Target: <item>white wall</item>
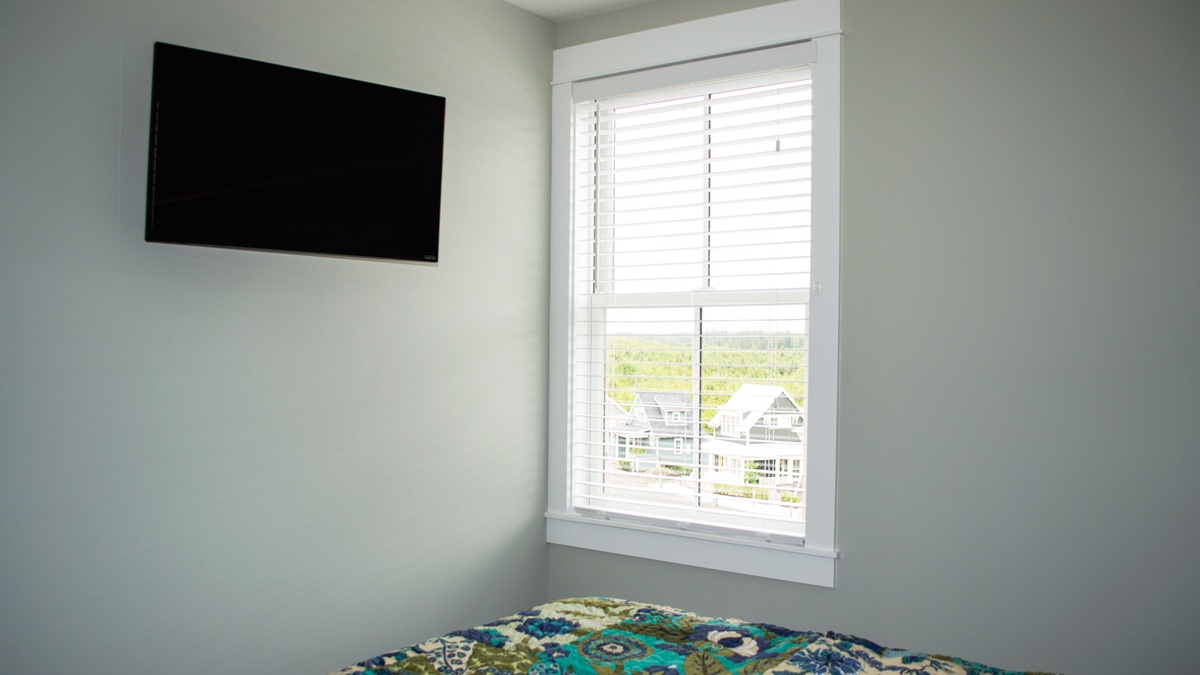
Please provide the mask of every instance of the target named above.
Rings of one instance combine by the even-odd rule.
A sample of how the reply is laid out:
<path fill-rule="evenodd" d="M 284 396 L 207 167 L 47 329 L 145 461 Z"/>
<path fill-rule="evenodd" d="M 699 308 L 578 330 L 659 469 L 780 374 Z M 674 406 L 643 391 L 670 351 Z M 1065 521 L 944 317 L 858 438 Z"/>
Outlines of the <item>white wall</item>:
<path fill-rule="evenodd" d="M 839 586 L 820 589 L 557 547 L 551 549 L 550 595 L 607 594 L 680 605 L 693 610 L 812 629 L 846 631 L 895 646 L 961 655 L 998 666 L 1078 673 L 1192 672 L 1200 555 L 1200 393 L 1200 132 L 1200 7 L 1191 2 L 887 0 L 845 0 L 844 78 L 843 362 L 839 473 Z"/>
<path fill-rule="evenodd" d="M 551 24 L 497 0 L 254 0 L 54 0 L 0 3 L 0 661 L 5 672 L 74 669 L 100 673 L 321 673 L 440 632 L 521 609 L 544 598 L 546 564 L 543 530 L 548 131 Z M 142 240 L 151 45 L 156 39 L 439 94 L 448 99 L 440 265 L 429 266 L 148 244 Z M 485 510 L 455 503 L 456 496 L 491 501 Z"/>

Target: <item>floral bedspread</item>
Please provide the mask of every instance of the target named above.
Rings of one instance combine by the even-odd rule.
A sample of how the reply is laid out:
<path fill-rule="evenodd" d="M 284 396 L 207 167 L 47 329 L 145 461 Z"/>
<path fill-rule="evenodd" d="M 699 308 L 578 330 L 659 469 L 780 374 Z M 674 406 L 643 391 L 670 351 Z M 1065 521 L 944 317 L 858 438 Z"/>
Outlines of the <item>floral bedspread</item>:
<path fill-rule="evenodd" d="M 669 607 L 605 598 L 573 598 L 545 604 L 479 627 L 459 631 L 374 658 L 331 674 L 480 675 L 787 675 L 792 673 L 826 675 L 865 675 L 881 673 L 956 675 L 1017 675 L 1011 672 L 956 658 L 883 647 L 867 640 L 842 634 L 798 631 L 773 625 L 699 616 Z"/>

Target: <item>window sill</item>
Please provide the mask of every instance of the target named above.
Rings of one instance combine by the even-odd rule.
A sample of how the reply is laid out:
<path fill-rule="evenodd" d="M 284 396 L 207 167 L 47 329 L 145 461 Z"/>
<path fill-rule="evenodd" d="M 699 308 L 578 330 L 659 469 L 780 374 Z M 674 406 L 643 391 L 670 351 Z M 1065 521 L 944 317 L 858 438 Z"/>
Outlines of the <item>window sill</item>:
<path fill-rule="evenodd" d="M 547 539 L 549 543 L 698 567 L 826 587 L 834 587 L 837 552 L 755 541 L 735 540 L 717 535 L 680 531 L 640 524 L 625 523 L 571 514 L 547 513 Z"/>

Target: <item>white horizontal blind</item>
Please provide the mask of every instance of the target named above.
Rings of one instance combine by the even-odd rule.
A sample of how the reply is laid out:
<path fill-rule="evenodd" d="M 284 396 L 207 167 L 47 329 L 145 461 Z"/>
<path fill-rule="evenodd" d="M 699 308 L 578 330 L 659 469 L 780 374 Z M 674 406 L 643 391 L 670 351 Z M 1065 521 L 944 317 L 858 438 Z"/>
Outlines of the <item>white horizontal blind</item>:
<path fill-rule="evenodd" d="M 811 245 L 812 86 L 810 69 L 802 67 L 673 88 L 576 103 L 573 261 L 572 503 L 577 511 L 695 530 L 782 540 L 804 537 L 806 470 L 805 413 Z"/>

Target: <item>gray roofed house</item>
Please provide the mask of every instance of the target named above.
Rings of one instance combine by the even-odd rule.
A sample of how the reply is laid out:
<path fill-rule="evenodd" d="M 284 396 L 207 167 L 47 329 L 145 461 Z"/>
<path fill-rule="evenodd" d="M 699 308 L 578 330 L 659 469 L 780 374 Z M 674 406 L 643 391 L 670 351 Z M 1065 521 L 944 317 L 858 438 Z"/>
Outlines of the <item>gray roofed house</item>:
<path fill-rule="evenodd" d="M 674 437 L 684 434 L 691 435 L 696 411 L 691 394 L 683 392 L 639 392 L 636 396 L 630 412 L 639 421 L 648 425 L 651 433 L 660 437 Z"/>
<path fill-rule="evenodd" d="M 606 430 L 616 458 L 632 462 L 634 471 L 644 471 L 668 465 L 689 467 L 694 465 L 697 440 L 696 407 L 689 392 L 638 392 L 628 411 L 610 398 L 606 410 Z"/>

